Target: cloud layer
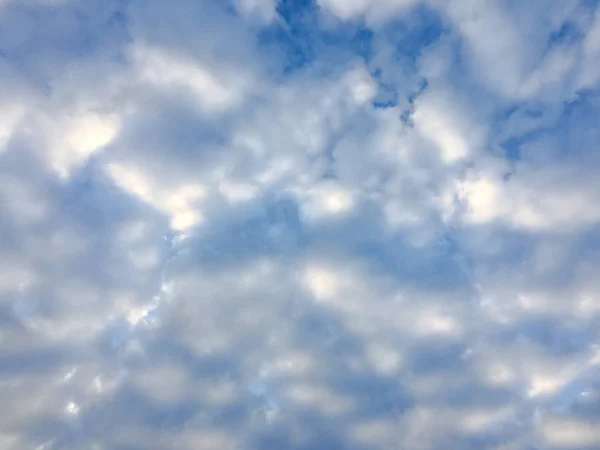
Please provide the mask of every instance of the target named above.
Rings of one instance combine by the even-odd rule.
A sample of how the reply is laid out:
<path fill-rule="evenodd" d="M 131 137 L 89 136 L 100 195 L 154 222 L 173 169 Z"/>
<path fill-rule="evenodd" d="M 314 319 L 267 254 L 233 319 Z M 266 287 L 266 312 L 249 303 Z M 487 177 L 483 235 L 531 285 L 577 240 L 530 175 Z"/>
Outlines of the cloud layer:
<path fill-rule="evenodd" d="M 412 0 L 178 0 L 170 3 L 157 0 L 1 0 L 0 5 L 0 79 L 4 88 L 0 108 L 0 395 L 4 413 L 0 419 L 0 449 L 383 449 L 593 450 L 600 447 L 600 205 L 600 11 L 596 1 Z"/>

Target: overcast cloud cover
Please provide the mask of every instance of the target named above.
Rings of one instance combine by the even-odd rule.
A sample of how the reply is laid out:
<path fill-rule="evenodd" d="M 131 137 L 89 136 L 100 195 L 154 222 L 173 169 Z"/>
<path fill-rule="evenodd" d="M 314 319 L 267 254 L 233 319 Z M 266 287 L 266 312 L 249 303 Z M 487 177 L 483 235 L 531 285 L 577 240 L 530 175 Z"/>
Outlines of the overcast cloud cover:
<path fill-rule="evenodd" d="M 596 0 L 0 0 L 0 449 L 353 450 L 599 450 L 600 443 L 600 8 Z"/>

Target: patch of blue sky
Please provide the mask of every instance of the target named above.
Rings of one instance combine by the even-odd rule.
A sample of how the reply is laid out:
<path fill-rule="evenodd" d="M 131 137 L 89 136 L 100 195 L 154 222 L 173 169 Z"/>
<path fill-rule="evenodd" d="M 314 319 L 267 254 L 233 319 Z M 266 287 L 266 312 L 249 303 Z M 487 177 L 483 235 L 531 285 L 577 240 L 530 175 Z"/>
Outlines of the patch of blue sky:
<path fill-rule="evenodd" d="M 596 104 L 599 90 L 585 90 L 578 93 L 576 98 L 570 101 L 566 101 L 558 107 L 558 112 L 551 111 L 546 105 L 533 102 L 527 102 L 507 108 L 497 120 L 497 126 L 501 126 L 515 114 L 519 114 L 519 120 L 529 120 L 533 125 L 518 133 L 512 134 L 499 143 L 509 161 L 516 162 L 522 160 L 522 147 L 536 141 L 545 136 L 549 137 L 557 144 L 551 148 L 547 146 L 541 146 L 536 150 L 529 149 L 528 158 L 535 158 L 539 157 L 563 159 L 574 156 L 589 147 L 590 142 L 585 145 L 575 145 L 574 141 L 583 139 L 591 134 L 587 141 L 597 138 L 597 134 L 595 124 L 598 116 Z"/>
<path fill-rule="evenodd" d="M 436 43 L 449 28 L 445 23 L 439 12 L 432 9 L 425 4 L 418 4 L 400 19 L 389 22 L 381 32 L 380 38 L 389 41 L 395 47 L 394 56 L 399 60 L 410 63 L 414 70 L 418 59 L 426 48 Z"/>
<path fill-rule="evenodd" d="M 439 13 L 424 5 L 418 5 L 410 10 L 405 17 L 389 22 L 377 31 L 377 39 L 373 30 L 367 27 L 363 19 L 340 22 L 324 27 L 320 25 L 320 9 L 313 0 L 281 0 L 277 7 L 278 19 L 259 32 L 258 41 L 260 50 L 275 58 L 281 74 L 285 76 L 318 64 L 322 68 L 324 60 L 327 67 L 335 67 L 356 58 L 361 58 L 369 68 L 374 80 L 377 84 L 377 92 L 372 104 L 374 108 L 388 108 L 397 106 L 400 101 L 397 83 L 398 71 L 418 79 L 418 59 L 426 49 L 435 44 L 448 29 Z M 381 44 L 391 44 L 394 49 L 390 66 L 374 60 L 382 49 Z M 409 103 L 422 91 L 425 80 L 417 81 L 416 92 L 409 94 Z M 405 90 L 405 86 L 401 86 L 401 91 Z"/>
<path fill-rule="evenodd" d="M 431 45 L 440 38 L 445 29 L 443 22 L 439 14 L 425 6 L 416 6 L 405 17 L 392 21 L 377 31 L 377 41 L 373 30 L 367 27 L 363 19 L 339 22 L 325 26 L 321 26 L 320 7 L 312 0 L 280 0 L 277 7 L 278 19 L 259 32 L 259 44 L 261 49 L 269 51 L 275 49 L 284 54 L 283 73 L 290 73 L 307 66 L 324 56 L 329 56 L 336 54 L 349 58 L 360 57 L 369 65 L 378 49 L 378 42 L 392 43 L 395 47 L 394 58 L 411 64 L 413 71 L 419 56 L 425 47 Z"/>
<path fill-rule="evenodd" d="M 518 162 L 521 158 L 521 146 L 538 138 L 552 128 L 546 125 L 541 127 L 535 127 L 522 133 L 510 136 L 500 142 L 500 147 L 505 151 L 504 155 L 510 162 Z M 530 120 L 537 121 L 542 119 L 545 113 L 544 107 L 534 104 L 523 103 L 519 105 L 513 105 L 501 112 L 497 120 L 496 127 L 501 127 L 516 114 Z"/>
<path fill-rule="evenodd" d="M 570 21 L 567 21 L 562 24 L 558 30 L 553 31 L 550 35 L 548 39 L 548 47 L 550 48 L 556 45 L 571 45 L 575 44 L 579 42 L 584 38 L 585 34 L 576 24 Z"/>
<path fill-rule="evenodd" d="M 289 75 L 300 69 L 305 68 L 321 58 L 324 54 L 349 57 L 358 55 L 368 61 L 372 52 L 372 32 L 364 27 L 353 24 L 345 24 L 326 29 L 320 26 L 320 10 L 317 4 L 312 0 L 281 0 L 276 9 L 278 16 L 274 22 L 260 31 L 258 35 L 259 49 L 271 53 L 282 60 L 280 63 L 283 74 Z"/>

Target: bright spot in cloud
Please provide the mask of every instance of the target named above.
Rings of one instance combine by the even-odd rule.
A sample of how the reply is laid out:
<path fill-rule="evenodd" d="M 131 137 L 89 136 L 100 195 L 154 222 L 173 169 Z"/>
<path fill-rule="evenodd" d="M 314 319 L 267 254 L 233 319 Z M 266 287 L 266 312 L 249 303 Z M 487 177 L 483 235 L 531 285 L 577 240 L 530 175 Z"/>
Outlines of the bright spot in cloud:
<path fill-rule="evenodd" d="M 205 189 L 203 185 L 197 184 L 184 184 L 178 187 L 161 186 L 135 167 L 118 164 L 109 164 L 107 168 L 108 173 L 118 185 L 143 201 L 150 204 L 158 210 L 169 215 L 172 229 L 182 231 L 193 227 L 203 221 L 203 215 L 196 204 L 205 197 Z"/>
<path fill-rule="evenodd" d="M 118 132 L 118 127 L 114 124 L 115 120 L 107 117 L 102 117 L 95 115 L 86 115 L 75 120 L 72 124 L 67 139 L 68 144 L 79 154 L 83 156 L 87 156 L 110 142 Z"/>
<path fill-rule="evenodd" d="M 66 407 L 65 409 L 68 414 L 71 415 L 75 416 L 79 414 L 80 408 L 77 404 L 73 402 L 69 402 Z"/>
<path fill-rule="evenodd" d="M 314 266 L 309 266 L 306 270 L 303 277 L 304 284 L 317 300 L 324 301 L 329 301 L 334 299 L 338 293 L 341 287 L 341 281 L 337 273 L 329 268 Z"/>
<path fill-rule="evenodd" d="M 335 183 L 323 182 L 309 189 L 306 193 L 302 193 L 303 197 L 302 210 L 308 221 L 314 221 L 325 220 L 329 218 L 339 217 L 351 211 L 355 205 L 355 198 L 351 192 Z"/>

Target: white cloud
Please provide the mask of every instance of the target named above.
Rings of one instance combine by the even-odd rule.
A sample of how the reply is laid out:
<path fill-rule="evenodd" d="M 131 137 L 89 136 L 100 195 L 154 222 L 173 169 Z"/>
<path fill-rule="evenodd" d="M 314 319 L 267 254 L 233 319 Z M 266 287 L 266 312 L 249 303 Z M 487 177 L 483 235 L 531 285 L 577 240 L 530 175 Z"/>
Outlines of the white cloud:
<path fill-rule="evenodd" d="M 202 222 L 203 216 L 198 204 L 205 195 L 205 187 L 200 184 L 185 184 L 171 189 L 162 187 L 159 182 L 148 178 L 134 167 L 129 167 L 118 164 L 109 164 L 106 168 L 108 173 L 121 188 L 142 200 L 152 205 L 169 216 L 171 227 L 175 230 L 183 231 Z"/>
<path fill-rule="evenodd" d="M 0 127 L 0 152 L 4 149 L 14 131 L 15 128 L 25 113 L 25 107 L 21 105 L 18 104 L 14 105 L 8 105 L 4 108 L 0 109 L 0 120 L 2 124 Z"/>
<path fill-rule="evenodd" d="M 319 5 L 343 20 L 349 20 L 364 15 L 366 15 L 370 23 L 376 23 L 382 21 L 389 20 L 389 18 L 418 3 L 419 0 L 331 0 L 318 0 Z"/>
<path fill-rule="evenodd" d="M 593 181 L 581 184 L 576 182 L 577 175 L 567 170 L 537 171 L 524 169 L 523 173 L 518 173 L 511 179 L 505 180 L 495 174 L 473 173 L 464 181 L 459 183 L 459 196 L 466 206 L 465 219 L 469 223 L 480 224 L 501 220 L 515 227 L 534 230 L 549 229 L 557 231 L 568 231 L 579 227 L 594 226 L 600 219 L 600 210 L 595 206 Z"/>
<path fill-rule="evenodd" d="M 456 98 L 443 91 L 439 92 L 428 90 L 417 99 L 413 119 L 417 130 L 425 139 L 434 143 L 440 151 L 440 159 L 445 163 L 451 164 L 468 158 L 481 149 L 482 145 L 482 133 L 476 117 Z"/>
<path fill-rule="evenodd" d="M 473 67 L 473 75 L 503 94 L 510 96 L 515 96 L 517 90 L 527 73 L 530 53 L 528 48 L 530 44 L 521 34 L 517 26 L 498 1 L 494 0 L 479 1 L 470 0 L 466 1 L 448 1 L 447 12 L 460 33 L 464 38 L 465 51 Z"/>
<path fill-rule="evenodd" d="M 233 106 L 240 101 L 247 84 L 251 83 L 252 74 L 240 74 L 212 73 L 210 67 L 206 67 L 199 61 L 186 60 L 186 58 L 161 49 L 149 47 L 135 47 L 132 52 L 134 60 L 139 72 L 139 76 L 141 80 L 165 89 L 181 87 L 188 89 L 202 108 L 208 111 L 219 111 Z"/>
<path fill-rule="evenodd" d="M 241 13 L 257 19 L 262 23 L 269 23 L 276 17 L 276 2 L 273 0 L 236 0 L 235 4 L 239 12 Z"/>
<path fill-rule="evenodd" d="M 333 271 L 329 269 L 316 266 L 315 267 L 309 266 L 306 270 L 304 277 L 304 282 L 310 291 L 315 297 L 318 300 L 330 300 L 336 297 L 340 289 L 341 281 L 340 276 Z"/>
<path fill-rule="evenodd" d="M 48 124 L 49 127 L 55 127 L 56 138 L 53 146 L 51 160 L 52 167 L 63 177 L 68 176 L 71 171 L 82 164 L 94 153 L 100 150 L 114 139 L 118 132 L 119 125 L 118 118 L 109 116 L 101 116 L 92 113 L 75 118 L 66 118 L 63 123 Z"/>
<path fill-rule="evenodd" d="M 550 445 L 555 447 L 570 448 L 584 448 L 588 447 L 591 448 L 600 442 L 600 432 L 598 432 L 598 423 L 594 421 L 578 421 L 554 417 L 540 420 L 539 431 L 545 445 Z"/>
<path fill-rule="evenodd" d="M 351 211 L 355 202 L 353 194 L 346 189 L 331 182 L 321 182 L 311 187 L 306 194 L 306 198 L 300 200 L 301 204 L 301 210 L 308 222 L 318 221 L 320 220 L 342 216 Z"/>
<path fill-rule="evenodd" d="M 256 197 L 258 189 L 255 186 L 247 184 L 239 184 L 230 182 L 225 180 L 219 183 L 219 190 L 222 195 L 229 201 L 233 203 L 248 201 Z"/>

